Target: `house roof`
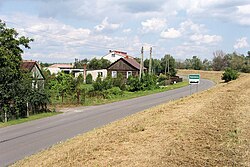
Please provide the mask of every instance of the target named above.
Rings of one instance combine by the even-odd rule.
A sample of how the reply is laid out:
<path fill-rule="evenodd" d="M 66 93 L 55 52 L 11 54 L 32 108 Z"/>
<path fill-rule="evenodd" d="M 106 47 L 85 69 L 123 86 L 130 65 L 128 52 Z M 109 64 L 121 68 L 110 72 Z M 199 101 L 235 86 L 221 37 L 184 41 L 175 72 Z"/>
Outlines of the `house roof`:
<path fill-rule="evenodd" d="M 28 60 L 23 60 L 21 63 L 21 69 L 28 70 L 30 72 L 35 65 L 36 65 L 36 61 Z"/>
<path fill-rule="evenodd" d="M 22 60 L 21 64 L 20 65 L 22 70 L 27 70 L 28 72 L 32 72 L 30 71 L 35 67 L 33 66 L 37 66 L 37 67 L 41 74 L 43 78 L 45 78 L 41 70 L 40 66 L 36 61 L 30 60 Z"/>
<path fill-rule="evenodd" d="M 73 68 L 73 65 L 71 64 L 54 64 L 48 67 L 49 68 Z"/>
<path fill-rule="evenodd" d="M 123 56 L 121 57 L 127 58 L 125 57 L 134 58 L 126 53 L 128 52 L 116 51 L 111 51 L 118 55 Z"/>
<path fill-rule="evenodd" d="M 113 50 L 110 50 L 109 53 L 104 56 L 102 57 L 104 57 L 110 54 L 111 53 L 113 53 L 120 56 L 125 58 L 126 57 L 134 58 L 126 53 L 128 52 L 119 51 L 115 50 L 111 51 Z"/>
<path fill-rule="evenodd" d="M 134 58 L 126 57 L 125 58 L 121 58 L 116 61 L 109 66 L 108 68 L 109 68 L 116 63 L 121 60 L 124 61 L 131 66 L 137 69 L 138 70 L 140 70 L 140 65 Z M 144 70 L 147 68 L 143 67 Z"/>

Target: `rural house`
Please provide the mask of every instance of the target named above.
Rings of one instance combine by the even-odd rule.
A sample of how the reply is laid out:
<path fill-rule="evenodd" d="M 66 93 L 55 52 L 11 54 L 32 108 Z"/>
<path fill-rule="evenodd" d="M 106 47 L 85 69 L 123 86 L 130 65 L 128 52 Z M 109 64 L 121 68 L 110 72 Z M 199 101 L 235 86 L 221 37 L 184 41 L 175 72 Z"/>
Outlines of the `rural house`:
<path fill-rule="evenodd" d="M 113 50 L 115 51 L 110 50 L 108 54 L 102 57 L 103 59 L 107 59 L 108 60 L 112 63 L 113 63 L 119 59 L 122 58 L 127 58 L 125 57 L 133 58 L 133 57 L 128 55 L 127 52 L 117 51 Z"/>
<path fill-rule="evenodd" d="M 124 57 L 126 58 L 121 58 L 116 61 L 110 65 L 107 69 L 108 73 L 109 74 L 113 77 L 111 78 L 116 78 L 119 73 L 121 73 L 126 80 L 129 76 L 139 76 L 140 68 L 140 64 L 134 59 L 130 57 Z M 144 72 L 147 70 L 145 69 L 147 68 L 143 67 Z"/>
<path fill-rule="evenodd" d="M 36 61 L 28 60 L 23 60 L 21 64 L 21 69 L 27 71 L 25 72 L 30 72 L 32 75 L 32 87 L 35 88 L 44 88 L 44 84 L 45 78 L 43 74 L 42 73 L 40 66 Z"/>

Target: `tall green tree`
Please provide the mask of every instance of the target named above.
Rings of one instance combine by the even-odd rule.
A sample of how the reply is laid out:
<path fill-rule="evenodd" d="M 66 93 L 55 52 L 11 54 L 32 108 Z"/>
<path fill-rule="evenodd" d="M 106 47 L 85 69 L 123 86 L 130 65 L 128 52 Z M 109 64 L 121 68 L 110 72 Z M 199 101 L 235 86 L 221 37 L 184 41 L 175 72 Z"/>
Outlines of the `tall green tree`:
<path fill-rule="evenodd" d="M 176 70 L 176 66 L 175 59 L 170 55 L 165 55 L 164 58 L 161 59 L 161 61 L 162 73 L 169 72 L 170 77 L 171 76 L 175 76 L 177 72 Z"/>
<path fill-rule="evenodd" d="M 111 63 L 109 60 L 101 58 L 101 59 L 94 58 L 90 60 L 88 64 L 88 69 L 93 70 L 106 69 Z"/>
<path fill-rule="evenodd" d="M 192 69 L 196 70 L 200 70 L 202 67 L 202 63 L 200 59 L 196 56 L 193 56 L 192 59 Z"/>
<path fill-rule="evenodd" d="M 22 47 L 26 48 L 30 48 L 29 46 L 29 42 L 33 41 L 32 39 L 24 37 L 24 36 L 19 37 L 17 32 L 15 29 L 11 28 L 7 28 L 5 23 L 4 22 L 0 20 L 0 105 L 1 115 L 3 115 L 3 113 L 8 115 L 10 110 L 10 107 L 18 108 L 19 104 L 24 102 L 24 98 L 23 100 L 23 95 L 20 95 L 21 90 L 19 90 L 23 87 L 19 85 L 23 83 L 22 80 L 24 79 L 22 71 L 20 68 L 20 66 L 22 59 L 21 55 L 23 52 Z"/>

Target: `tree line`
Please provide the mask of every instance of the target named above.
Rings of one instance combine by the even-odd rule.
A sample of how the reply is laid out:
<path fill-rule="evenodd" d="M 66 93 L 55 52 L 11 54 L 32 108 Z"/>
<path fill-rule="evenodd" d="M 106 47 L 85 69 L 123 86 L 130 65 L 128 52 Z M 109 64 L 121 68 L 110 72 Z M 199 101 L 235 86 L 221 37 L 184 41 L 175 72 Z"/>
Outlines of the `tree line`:
<path fill-rule="evenodd" d="M 179 69 L 187 69 L 202 70 L 206 70 L 223 71 L 228 68 L 241 72 L 249 73 L 250 71 L 250 52 L 249 50 L 246 56 L 243 54 L 239 54 L 235 52 L 231 53 L 227 53 L 227 54 L 220 50 L 213 52 L 213 57 L 212 61 L 210 61 L 207 59 L 202 60 L 197 57 L 198 56 L 194 56 L 190 59 L 186 59 L 185 61 L 180 61 L 176 62 L 176 67 Z"/>

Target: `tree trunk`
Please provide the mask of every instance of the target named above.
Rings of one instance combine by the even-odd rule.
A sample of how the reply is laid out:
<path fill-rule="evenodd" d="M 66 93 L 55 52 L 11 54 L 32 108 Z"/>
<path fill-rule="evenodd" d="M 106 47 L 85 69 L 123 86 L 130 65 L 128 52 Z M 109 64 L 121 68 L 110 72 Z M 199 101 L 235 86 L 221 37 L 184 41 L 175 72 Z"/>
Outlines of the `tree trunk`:
<path fill-rule="evenodd" d="M 61 97 L 62 95 L 62 104 L 64 101 L 64 93 L 62 93 Z"/>
<path fill-rule="evenodd" d="M 77 90 L 77 103 L 79 106 L 80 102 L 80 90 Z"/>

